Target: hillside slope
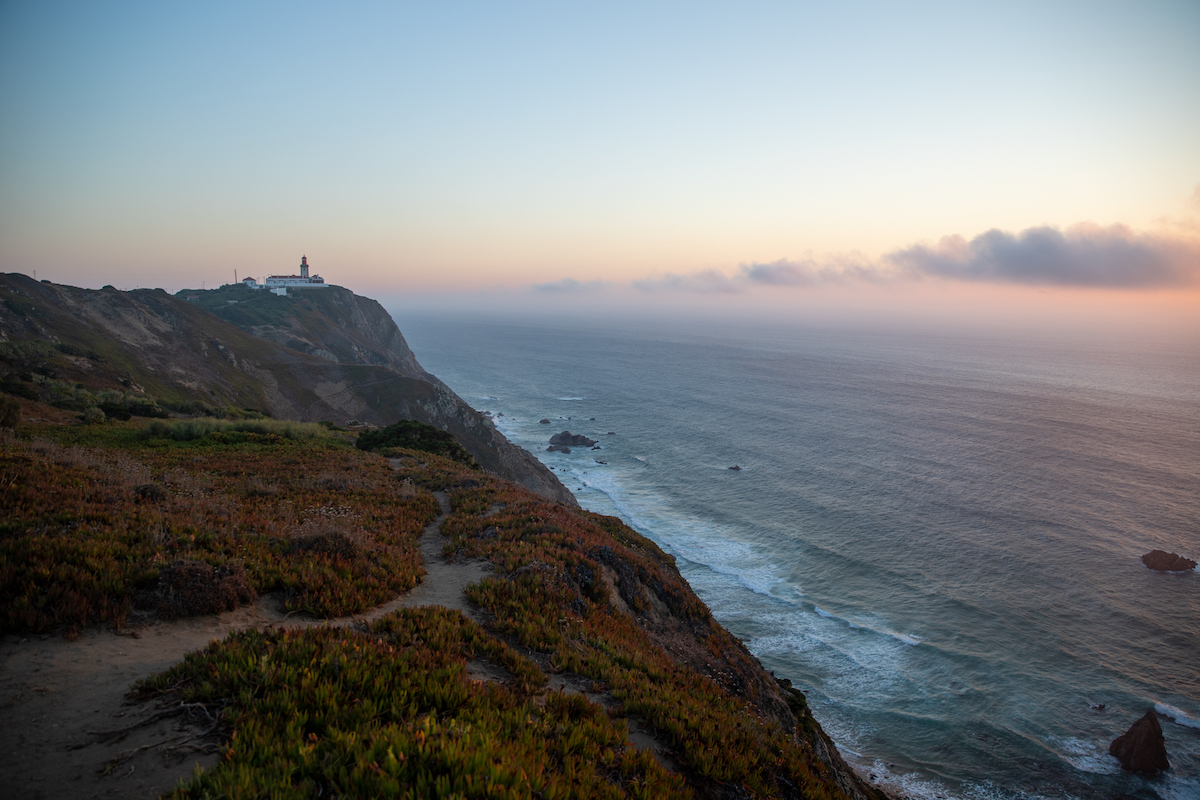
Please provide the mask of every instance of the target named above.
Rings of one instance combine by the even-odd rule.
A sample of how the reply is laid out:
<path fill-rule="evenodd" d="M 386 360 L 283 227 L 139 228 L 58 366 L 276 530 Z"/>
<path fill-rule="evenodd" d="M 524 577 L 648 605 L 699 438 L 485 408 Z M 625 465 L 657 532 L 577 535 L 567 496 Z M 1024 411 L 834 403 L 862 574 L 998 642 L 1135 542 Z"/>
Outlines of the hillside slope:
<path fill-rule="evenodd" d="M 0 628 L 3 687 L 9 706 L 0 739 L 20 792 L 43 797 L 140 796 L 136 776 L 167 763 L 184 779 L 174 798 L 241 797 L 697 798 L 881 799 L 845 767 L 809 712 L 803 695 L 769 675 L 739 641 L 718 625 L 676 569 L 673 558 L 615 518 L 569 508 L 453 461 L 419 451 L 400 451 L 390 458 L 362 451 L 321 426 L 261 420 L 230 422 L 197 437 L 172 435 L 196 428 L 193 419 L 37 426 L 1 434 Z M 78 690 L 117 665 L 139 681 L 133 689 L 144 704 L 120 706 L 125 682 L 103 681 L 112 690 L 106 703 Z M 123 737 L 167 719 L 193 722 L 187 729 L 129 742 Z M 416 584 L 433 591 L 419 603 L 404 602 Z M 42 632 L 81 638 L 51 648 Z M 190 774 L 193 752 L 206 753 L 203 771 Z M 214 634 L 196 641 L 189 616 Z"/>
<path fill-rule="evenodd" d="M 240 287 L 173 297 L 160 290 L 118 291 L 110 287 L 97 291 L 40 282 L 16 273 L 0 275 L 0 364 L 6 384 L 59 407 L 73 407 L 72 387 L 142 396 L 176 409 L 229 407 L 264 411 L 275 418 L 343 424 L 355 420 L 382 427 L 402 419 L 415 419 L 451 433 L 486 470 L 562 503 L 578 505 L 568 490 L 534 456 L 508 442 L 489 421 L 418 364 L 397 326 L 379 304 L 338 287 L 285 298 Z"/>

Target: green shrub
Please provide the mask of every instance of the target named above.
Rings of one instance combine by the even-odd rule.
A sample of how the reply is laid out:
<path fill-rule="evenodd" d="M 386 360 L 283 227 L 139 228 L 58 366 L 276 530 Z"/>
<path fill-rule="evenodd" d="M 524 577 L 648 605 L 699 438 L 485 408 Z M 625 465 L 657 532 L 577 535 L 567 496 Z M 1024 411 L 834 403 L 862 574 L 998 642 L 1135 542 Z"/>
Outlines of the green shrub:
<path fill-rule="evenodd" d="M 209 437 L 215 440 L 228 442 L 245 441 L 248 437 L 229 436 L 232 434 L 251 434 L 262 437 L 278 437 L 284 439 L 302 440 L 327 438 L 330 432 L 320 424 L 266 419 L 238 420 L 225 420 L 205 417 L 193 419 L 166 421 L 153 421 L 139 432 L 141 439 L 164 438 L 180 441 L 187 441 Z"/>
<path fill-rule="evenodd" d="M 20 421 L 21 411 L 20 403 L 12 398 L 4 397 L 0 399 L 0 427 L 7 428 L 15 430 Z"/>
<path fill-rule="evenodd" d="M 40 399 L 36 386 L 26 382 L 11 380 L 6 380 L 0 383 L 0 391 L 13 395 L 36 401 Z"/>
<path fill-rule="evenodd" d="M 357 445 L 359 449 L 383 453 L 390 448 L 400 448 L 420 451 L 442 456 L 470 466 L 475 466 L 475 458 L 448 433 L 416 420 L 403 420 L 380 430 L 366 431 L 359 434 Z"/>

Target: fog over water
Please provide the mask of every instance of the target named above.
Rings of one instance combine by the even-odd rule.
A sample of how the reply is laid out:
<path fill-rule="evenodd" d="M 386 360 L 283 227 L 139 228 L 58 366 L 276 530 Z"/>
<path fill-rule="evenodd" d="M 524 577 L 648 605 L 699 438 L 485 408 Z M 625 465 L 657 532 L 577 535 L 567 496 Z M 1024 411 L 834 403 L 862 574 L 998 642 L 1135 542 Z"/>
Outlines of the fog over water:
<path fill-rule="evenodd" d="M 1122 337 L 1061 337 L 871 331 L 769 324 L 511 317 L 401 311 L 394 315 L 421 363 L 477 408 L 495 413 L 499 429 L 552 467 L 585 508 L 618 515 L 676 556 L 681 571 L 723 624 L 746 642 L 766 666 L 803 688 L 822 723 L 857 766 L 919 797 L 1197 797 L 1200 789 L 1200 574 L 1154 574 L 1138 558 L 1155 547 L 1200 559 L 1200 362 L 1187 342 L 1154 343 Z M 1124 774 L 1106 746 L 1150 707 L 1160 710 L 1173 772 L 1155 781 Z M 601 449 L 546 453 L 548 436 L 565 428 L 599 440 Z"/>

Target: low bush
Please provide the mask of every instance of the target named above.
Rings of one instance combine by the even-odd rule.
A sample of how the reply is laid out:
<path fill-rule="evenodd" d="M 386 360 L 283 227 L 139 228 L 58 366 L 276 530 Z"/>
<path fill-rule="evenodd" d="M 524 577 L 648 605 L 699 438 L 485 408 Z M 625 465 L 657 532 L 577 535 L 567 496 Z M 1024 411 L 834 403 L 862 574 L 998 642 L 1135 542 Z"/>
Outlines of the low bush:
<path fill-rule="evenodd" d="M 318 424 L 276 420 L 267 418 L 234 420 L 204 417 L 200 418 L 168 421 L 153 421 L 141 430 L 141 438 L 162 438 L 184 441 L 223 436 L 227 442 L 247 441 L 234 436 L 230 439 L 230 434 L 248 434 L 294 440 L 321 439 L 330 437 L 329 430 Z M 224 441 L 220 438 L 215 438 L 215 441 Z"/>
<path fill-rule="evenodd" d="M 0 397 L 0 427 L 15 430 L 20 423 L 21 415 L 21 406 L 18 400 L 8 397 Z"/>
<path fill-rule="evenodd" d="M 391 450 L 397 448 L 413 450 L 439 455 L 469 466 L 475 466 L 476 462 L 473 456 L 448 433 L 416 420 L 403 420 L 383 429 L 371 431 L 364 431 L 358 435 L 357 445 L 359 449 L 391 455 Z"/>
<path fill-rule="evenodd" d="M 216 567 L 202 561 L 180 560 L 160 572 L 154 584 L 140 592 L 137 599 L 138 605 L 153 609 L 160 618 L 169 619 L 230 611 L 255 599 L 257 595 L 250 583 L 245 568 L 239 564 L 228 564 Z"/>

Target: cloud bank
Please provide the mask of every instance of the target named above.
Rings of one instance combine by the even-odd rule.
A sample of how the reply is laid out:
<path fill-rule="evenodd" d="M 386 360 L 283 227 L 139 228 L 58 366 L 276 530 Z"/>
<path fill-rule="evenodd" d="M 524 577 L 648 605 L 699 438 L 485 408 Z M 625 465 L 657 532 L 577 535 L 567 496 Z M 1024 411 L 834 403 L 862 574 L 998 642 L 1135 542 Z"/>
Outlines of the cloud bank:
<path fill-rule="evenodd" d="M 993 229 L 968 241 L 960 236 L 945 237 L 934 247 L 919 245 L 893 252 L 884 257 L 884 261 L 911 275 L 1040 286 L 1107 288 L 1157 288 L 1192 284 L 1200 271 L 1200 246 L 1194 241 L 1163 235 L 1136 233 L 1124 226 L 1076 226 L 1065 233 L 1050 227 L 1030 228 L 1016 235 Z"/>
<path fill-rule="evenodd" d="M 883 283 L 931 278 L 1039 287 L 1137 289 L 1152 289 L 1188 286 L 1200 282 L 1200 239 L 1180 234 L 1136 232 L 1123 225 L 1108 226 L 1078 225 L 1064 231 L 1047 226 L 1031 228 L 1015 234 L 993 229 L 968 240 L 959 235 L 944 237 L 935 245 L 916 245 L 893 251 L 874 261 L 852 254 L 823 260 L 808 259 L 742 264 L 732 275 L 711 269 L 688 274 L 669 274 L 632 282 L 633 288 L 647 292 L 678 292 L 702 294 L 742 293 L 755 287 L 803 287 L 857 283 Z M 569 283 L 576 289 L 587 286 L 567 278 L 558 284 Z M 538 289 L 557 285 L 545 283 Z"/>

